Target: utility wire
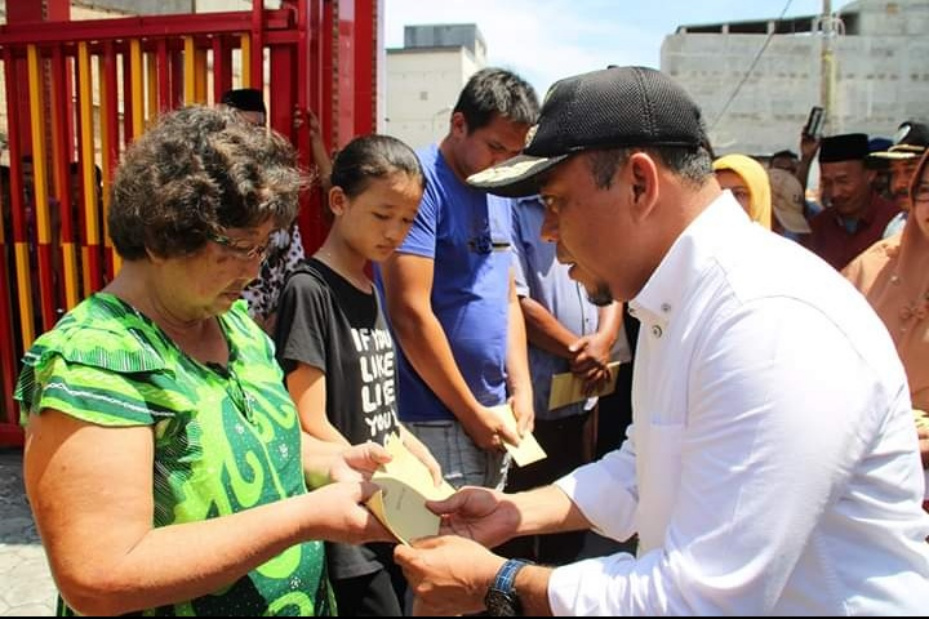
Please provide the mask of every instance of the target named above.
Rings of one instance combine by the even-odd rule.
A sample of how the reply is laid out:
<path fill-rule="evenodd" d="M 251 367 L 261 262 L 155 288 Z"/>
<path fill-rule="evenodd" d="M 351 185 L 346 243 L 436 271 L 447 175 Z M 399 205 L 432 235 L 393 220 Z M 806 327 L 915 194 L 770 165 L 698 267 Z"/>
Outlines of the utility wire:
<path fill-rule="evenodd" d="M 768 36 L 756 55 L 752 63 L 740 82 L 739 82 L 719 114 L 710 129 L 710 131 L 714 130 L 726 113 L 757 65 L 770 43 L 773 37 L 776 33 L 776 27 Z M 791 6 L 793 0 L 787 0 L 786 4 L 779 17 L 778 21 L 782 20 Z"/>

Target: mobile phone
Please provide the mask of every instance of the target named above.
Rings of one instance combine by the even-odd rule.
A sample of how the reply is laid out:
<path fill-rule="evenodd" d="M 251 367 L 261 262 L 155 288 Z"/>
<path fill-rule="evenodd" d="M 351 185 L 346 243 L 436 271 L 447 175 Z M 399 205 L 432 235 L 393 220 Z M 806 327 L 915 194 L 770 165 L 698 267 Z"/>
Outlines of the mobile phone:
<path fill-rule="evenodd" d="M 817 106 L 813 106 L 810 111 L 806 124 L 803 130 L 803 135 L 816 139 L 821 138 L 825 119 L 824 108 Z"/>

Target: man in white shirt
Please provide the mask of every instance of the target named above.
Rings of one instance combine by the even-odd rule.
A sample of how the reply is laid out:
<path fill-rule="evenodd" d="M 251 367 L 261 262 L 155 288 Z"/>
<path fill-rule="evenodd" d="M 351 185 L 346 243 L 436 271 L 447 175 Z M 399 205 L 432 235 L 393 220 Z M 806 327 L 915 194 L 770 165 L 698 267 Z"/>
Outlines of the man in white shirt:
<path fill-rule="evenodd" d="M 642 323 L 635 363 L 634 420 L 622 448 L 542 489 L 511 495 L 471 487 L 432 507 L 445 515 L 445 532 L 463 535 L 431 538 L 394 551 L 418 598 L 418 611 L 434 614 L 467 613 L 487 608 L 491 614 L 564 615 L 763 615 L 918 615 L 929 606 L 929 518 L 921 509 L 923 480 L 905 375 L 888 333 L 870 307 L 831 267 L 803 249 L 751 224 L 743 210 L 713 179 L 700 110 L 674 81 L 653 69 L 619 67 L 564 79 L 552 87 L 522 155 L 468 179 L 473 185 L 507 197 L 540 192 L 548 208 L 542 235 L 557 243 L 557 254 L 594 299 L 626 301 Z M 620 541 L 639 534 L 638 556 L 619 554 L 552 569 L 503 559 L 485 549 L 517 536 L 591 528 Z"/>

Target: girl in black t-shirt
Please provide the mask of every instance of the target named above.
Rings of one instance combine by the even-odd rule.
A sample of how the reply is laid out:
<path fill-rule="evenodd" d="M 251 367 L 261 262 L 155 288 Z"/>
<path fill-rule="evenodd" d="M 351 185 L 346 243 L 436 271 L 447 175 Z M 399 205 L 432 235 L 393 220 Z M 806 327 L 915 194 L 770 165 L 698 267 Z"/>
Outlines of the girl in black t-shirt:
<path fill-rule="evenodd" d="M 278 359 L 284 369 L 287 387 L 297 406 L 303 430 L 317 438 L 343 447 L 368 441 L 383 444 L 387 434 L 396 433 L 429 467 L 437 484 L 442 479 L 438 464 L 425 447 L 399 425 L 396 409 L 395 350 L 374 287 L 366 272 L 370 263 L 385 260 L 404 240 L 415 218 L 424 189 L 424 175 L 414 151 L 393 137 L 375 135 L 356 138 L 340 151 L 333 163 L 328 205 L 335 218 L 327 238 L 318 251 L 291 274 L 281 295 L 275 332 Z M 393 563 L 391 546 L 374 544 L 360 547 L 327 543 L 327 559 L 340 616 L 402 616 L 402 580 Z"/>

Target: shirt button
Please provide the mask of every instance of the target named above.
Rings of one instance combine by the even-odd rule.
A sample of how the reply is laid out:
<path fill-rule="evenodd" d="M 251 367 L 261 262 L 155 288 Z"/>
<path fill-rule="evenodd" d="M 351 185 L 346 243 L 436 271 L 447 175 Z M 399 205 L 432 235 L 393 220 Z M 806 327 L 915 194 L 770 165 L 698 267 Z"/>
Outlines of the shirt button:
<path fill-rule="evenodd" d="M 663 334 L 663 332 L 660 326 L 656 325 L 654 325 L 651 329 L 653 336 L 657 338 L 661 338 Z"/>
<path fill-rule="evenodd" d="M 665 304 L 662 304 L 661 309 L 664 313 L 669 313 L 671 310 L 671 305 L 667 303 L 663 303 Z"/>

